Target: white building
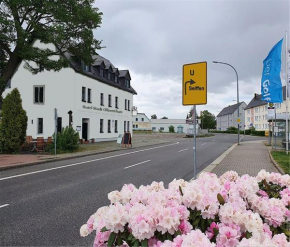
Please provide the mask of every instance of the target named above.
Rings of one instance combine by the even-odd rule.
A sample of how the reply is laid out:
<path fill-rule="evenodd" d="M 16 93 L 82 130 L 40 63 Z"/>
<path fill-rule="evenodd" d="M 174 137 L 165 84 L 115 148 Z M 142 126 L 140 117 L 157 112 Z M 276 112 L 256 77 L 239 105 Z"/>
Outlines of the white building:
<path fill-rule="evenodd" d="M 261 95 L 259 94 L 255 94 L 255 95 L 248 105 L 245 109 L 245 121 L 246 129 L 253 127 L 257 130 L 262 131 L 269 130 L 268 115 L 268 105 L 267 101 L 265 101 L 261 100 Z M 276 103 L 274 104 L 276 111 L 277 114 L 286 113 L 286 86 L 284 86 L 283 89 L 283 103 Z"/>
<path fill-rule="evenodd" d="M 128 70 L 119 70 L 108 60 L 98 55 L 94 57 L 95 61 L 93 65 L 86 65 L 79 61 L 71 62 L 70 68 L 65 68 L 58 72 L 46 71 L 45 70 L 35 75 L 23 67 L 25 63 L 23 60 L 11 79 L 10 84 L 3 94 L 4 98 L 12 89 L 16 88 L 20 91 L 23 107 L 26 111 L 28 118 L 27 134 L 35 138 L 52 136 L 55 130 L 55 109 L 57 109 L 57 127 L 60 132 L 61 128 L 71 124 L 79 133 L 80 138 L 87 140 L 95 139 L 95 141 L 110 140 L 114 140 L 125 131 L 132 131 L 132 116 L 131 109 L 133 105 L 133 95 L 137 94 L 135 90 L 131 87 L 131 78 Z M 37 41 L 35 45 L 42 48 L 56 49 L 53 45 L 44 45 Z M 72 112 L 70 117 L 69 112 Z"/>
<path fill-rule="evenodd" d="M 244 121 L 244 110 L 246 107 L 247 106 L 245 102 L 241 102 L 238 104 L 231 105 L 229 106 L 224 108 L 217 116 L 217 124 L 216 126 L 217 130 L 225 131 L 226 130 L 230 127 L 234 127 L 238 128 L 237 118 L 240 117 L 242 121 Z M 240 130 L 244 130 L 244 122 L 242 122 L 241 124 L 240 122 Z M 239 110 L 239 117 L 238 114 L 238 108 Z"/>
<path fill-rule="evenodd" d="M 145 113 L 137 113 L 137 115 L 133 117 L 133 130 L 151 130 L 151 122 L 149 118 L 147 117 Z"/>
<path fill-rule="evenodd" d="M 193 128 L 193 124 L 191 124 L 191 125 L 186 122 L 186 119 L 151 119 L 151 126 L 153 131 L 158 132 L 169 132 L 169 128 L 171 125 L 174 126 L 174 131 L 178 133 L 192 133 Z M 196 129 L 198 130 L 199 126 L 197 123 L 196 127 L 197 125 Z"/>

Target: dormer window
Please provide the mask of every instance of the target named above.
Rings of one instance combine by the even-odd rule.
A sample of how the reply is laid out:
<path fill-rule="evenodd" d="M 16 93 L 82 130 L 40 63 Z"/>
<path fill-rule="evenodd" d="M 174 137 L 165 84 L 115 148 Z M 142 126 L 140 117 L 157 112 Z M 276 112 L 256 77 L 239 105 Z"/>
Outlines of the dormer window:
<path fill-rule="evenodd" d="M 125 86 L 126 88 L 130 88 L 130 81 L 127 79 L 125 79 Z"/>
<path fill-rule="evenodd" d="M 100 77 L 102 77 L 103 79 L 104 75 L 104 70 L 100 68 Z"/>
<path fill-rule="evenodd" d="M 110 72 L 108 72 L 108 80 L 111 81 L 112 76 Z"/>
<path fill-rule="evenodd" d="M 86 64 L 85 64 L 82 60 L 81 63 L 83 71 L 90 72 L 91 72 L 91 66 Z"/>
<path fill-rule="evenodd" d="M 115 83 L 119 83 L 118 78 L 117 74 L 116 76 L 115 74 Z"/>

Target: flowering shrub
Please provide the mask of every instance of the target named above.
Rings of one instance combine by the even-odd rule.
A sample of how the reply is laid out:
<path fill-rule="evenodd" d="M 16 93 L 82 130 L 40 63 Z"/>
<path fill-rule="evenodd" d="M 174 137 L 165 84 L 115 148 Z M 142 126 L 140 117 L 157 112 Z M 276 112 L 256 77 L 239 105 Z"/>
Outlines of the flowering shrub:
<path fill-rule="evenodd" d="M 290 235 L 290 176 L 276 173 L 268 173 L 262 169 L 256 177 L 245 175 L 239 177 L 237 173 L 232 171 L 227 172 L 219 178 L 213 173 L 202 173 L 198 179 L 188 182 L 181 180 L 174 180 L 169 184 L 168 189 L 164 188 L 163 182 L 154 182 L 150 185 L 137 188 L 132 184 L 124 185 L 121 191 L 114 191 L 108 194 L 111 205 L 99 208 L 96 213 L 91 216 L 86 224 L 81 227 L 80 234 L 84 237 L 96 230 L 94 246 L 133 246 L 176 247 L 180 246 L 209 247 L 274 246 L 290 247 L 289 239 Z"/>

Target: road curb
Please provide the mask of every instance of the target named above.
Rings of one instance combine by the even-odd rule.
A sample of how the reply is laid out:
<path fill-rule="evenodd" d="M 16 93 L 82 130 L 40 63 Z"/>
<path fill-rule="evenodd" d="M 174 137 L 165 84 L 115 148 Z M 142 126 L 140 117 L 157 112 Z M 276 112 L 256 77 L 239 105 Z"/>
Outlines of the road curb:
<path fill-rule="evenodd" d="M 18 168 L 31 166 L 54 162 L 67 160 L 89 156 L 101 154 L 104 154 L 119 151 L 130 150 L 145 147 L 160 145 L 168 143 L 170 143 L 173 141 L 167 141 L 162 143 L 156 144 L 151 144 L 138 147 L 132 147 L 128 149 L 119 149 L 104 151 L 96 153 L 80 154 L 81 155 L 72 156 L 57 158 L 53 158 L 46 160 L 34 162 L 19 164 L 11 164 L 11 166 L 0 167 L 0 171 L 16 169 Z"/>
<path fill-rule="evenodd" d="M 266 146 L 269 154 L 269 156 L 272 162 L 275 167 L 281 174 L 285 174 L 285 172 L 283 170 L 279 165 L 274 159 L 271 153 L 272 149 L 272 147 L 270 147 Z"/>
<path fill-rule="evenodd" d="M 236 143 L 234 144 L 221 155 L 216 159 L 209 165 L 207 167 L 197 174 L 197 177 L 199 177 L 199 175 L 203 172 L 210 172 L 219 165 L 224 158 L 239 144 Z"/>

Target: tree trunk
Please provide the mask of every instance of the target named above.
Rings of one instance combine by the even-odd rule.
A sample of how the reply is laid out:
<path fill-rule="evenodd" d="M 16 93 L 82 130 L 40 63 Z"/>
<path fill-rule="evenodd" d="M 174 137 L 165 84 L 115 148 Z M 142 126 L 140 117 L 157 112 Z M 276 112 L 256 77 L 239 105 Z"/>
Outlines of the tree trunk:
<path fill-rule="evenodd" d="M 11 79 L 15 71 L 18 67 L 22 61 L 22 58 L 21 58 L 15 54 L 15 52 L 14 51 L 10 58 L 4 70 L 2 75 L 0 77 L 0 95 L 1 97 L 9 80 L 10 79 Z"/>

